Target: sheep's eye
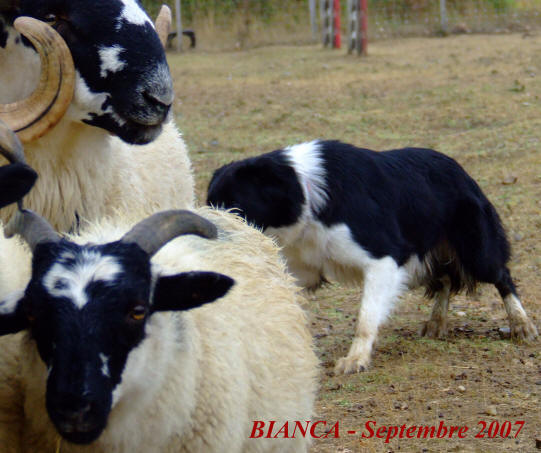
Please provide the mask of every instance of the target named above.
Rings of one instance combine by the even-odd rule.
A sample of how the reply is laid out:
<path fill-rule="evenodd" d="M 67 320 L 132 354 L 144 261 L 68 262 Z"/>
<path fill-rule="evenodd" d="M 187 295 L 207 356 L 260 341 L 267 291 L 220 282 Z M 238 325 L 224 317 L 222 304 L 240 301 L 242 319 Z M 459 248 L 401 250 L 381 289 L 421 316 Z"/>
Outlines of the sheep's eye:
<path fill-rule="evenodd" d="M 25 316 L 29 323 L 33 324 L 35 322 L 36 318 L 35 310 L 28 306 L 26 306 L 24 312 Z"/>
<path fill-rule="evenodd" d="M 141 305 L 137 305 L 131 310 L 129 315 L 132 320 L 138 321 L 142 321 L 146 317 L 147 311 L 145 306 Z"/>
<path fill-rule="evenodd" d="M 44 22 L 49 23 L 47 24 L 52 25 L 56 23 L 57 21 L 57 16 L 54 14 L 47 14 L 44 18 Z"/>

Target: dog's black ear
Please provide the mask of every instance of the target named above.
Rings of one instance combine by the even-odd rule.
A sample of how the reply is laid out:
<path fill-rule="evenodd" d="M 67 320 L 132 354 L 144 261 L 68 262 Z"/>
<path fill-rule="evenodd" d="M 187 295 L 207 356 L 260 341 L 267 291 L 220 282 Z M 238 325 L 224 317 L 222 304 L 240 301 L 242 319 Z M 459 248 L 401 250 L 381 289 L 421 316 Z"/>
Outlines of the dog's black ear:
<path fill-rule="evenodd" d="M 182 311 L 192 309 L 213 301 L 225 295 L 231 288 L 234 284 L 234 280 L 226 275 L 212 272 L 187 272 L 169 276 L 159 277 L 154 288 L 154 294 L 150 312 L 169 311 Z"/>
<path fill-rule="evenodd" d="M 271 159 L 264 156 L 253 159 L 249 159 L 244 165 L 240 165 L 236 170 L 235 176 L 241 181 L 248 181 L 254 184 L 258 184 L 273 185 L 279 183 L 281 174 L 282 172 L 280 166 Z"/>
<path fill-rule="evenodd" d="M 26 165 L 21 163 L 15 163 L 0 167 L 0 208 L 21 200 L 32 188 L 37 178 L 37 174 L 33 169 Z"/>

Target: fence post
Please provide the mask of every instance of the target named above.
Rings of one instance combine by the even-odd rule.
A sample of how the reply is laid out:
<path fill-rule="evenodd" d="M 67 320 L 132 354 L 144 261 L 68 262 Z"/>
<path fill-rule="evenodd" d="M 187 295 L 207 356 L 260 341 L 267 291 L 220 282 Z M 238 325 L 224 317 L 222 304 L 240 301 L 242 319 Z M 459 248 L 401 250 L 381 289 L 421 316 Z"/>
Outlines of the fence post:
<path fill-rule="evenodd" d="M 324 47 L 332 47 L 333 41 L 334 32 L 333 27 L 334 27 L 333 14 L 333 5 L 332 0 L 320 0 L 320 10 L 322 29 L 322 38 Z"/>
<path fill-rule="evenodd" d="M 181 10 L 181 0 L 175 0 L 176 20 L 177 43 L 177 50 L 178 52 L 182 52 L 182 35 L 183 37 L 182 31 Z"/>
<path fill-rule="evenodd" d="M 360 0 L 360 8 L 359 12 L 360 16 L 360 31 L 359 29 L 360 37 L 359 41 L 357 44 L 357 53 L 361 55 L 367 55 L 368 33 L 368 0 Z"/>
<path fill-rule="evenodd" d="M 340 0 L 334 0 L 333 5 L 333 48 L 341 48 L 341 15 Z"/>
<path fill-rule="evenodd" d="M 312 37 L 316 42 L 318 38 L 318 34 L 317 13 L 316 0 L 309 0 L 310 20 L 311 23 Z"/>
<path fill-rule="evenodd" d="M 347 3 L 347 49 L 348 53 L 352 53 L 354 49 L 356 49 L 357 45 L 359 26 L 358 22 L 359 18 L 358 11 L 358 0 L 348 0 Z"/>
<path fill-rule="evenodd" d="M 354 51 L 360 55 L 366 54 L 367 42 L 367 0 L 348 0 L 347 11 L 348 9 L 348 53 L 352 53 Z"/>
<path fill-rule="evenodd" d="M 446 0 L 440 0 L 440 17 L 441 31 L 445 34 L 447 33 L 448 29 L 448 20 L 446 6 Z"/>

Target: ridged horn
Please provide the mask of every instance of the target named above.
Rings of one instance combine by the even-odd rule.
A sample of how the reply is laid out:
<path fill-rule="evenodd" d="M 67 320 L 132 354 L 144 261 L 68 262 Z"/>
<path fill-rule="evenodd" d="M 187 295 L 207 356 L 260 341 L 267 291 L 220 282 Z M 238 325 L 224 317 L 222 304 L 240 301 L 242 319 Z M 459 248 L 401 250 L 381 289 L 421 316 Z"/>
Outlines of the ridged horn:
<path fill-rule="evenodd" d="M 171 29 L 172 20 L 172 16 L 171 9 L 166 5 L 162 5 L 162 6 L 158 15 L 155 22 L 155 27 L 160 40 L 165 50 L 167 44 L 168 37 Z"/>
<path fill-rule="evenodd" d="M 41 73 L 38 85 L 32 94 L 27 99 L 7 104 L 0 104 L 0 117 L 11 129 L 15 131 L 22 142 L 30 142 L 44 135 L 58 123 L 67 110 L 72 100 L 75 86 L 75 71 L 71 54 L 63 38 L 51 27 L 45 23 L 34 18 L 21 16 L 14 21 L 14 27 L 32 42 L 40 56 L 41 64 Z"/>
<path fill-rule="evenodd" d="M 7 124 L 0 120 L 0 154 L 4 156 L 10 163 L 26 163 L 21 142 L 15 133 L 11 129 Z"/>
<path fill-rule="evenodd" d="M 28 244 L 33 253 L 38 244 L 43 243 L 56 243 L 62 240 L 60 236 L 44 218 L 29 210 L 16 211 L 14 216 L 7 225 L 4 232 L 6 238 L 10 238 L 16 235 L 20 235 Z"/>
<path fill-rule="evenodd" d="M 209 239 L 215 239 L 217 236 L 217 229 L 214 224 L 202 217 L 196 214 L 186 210 L 171 210 L 157 213 L 140 222 L 131 229 L 120 241 L 124 243 L 136 243 L 140 247 L 151 257 L 160 250 L 166 243 L 179 236 L 187 234 L 194 234 Z"/>

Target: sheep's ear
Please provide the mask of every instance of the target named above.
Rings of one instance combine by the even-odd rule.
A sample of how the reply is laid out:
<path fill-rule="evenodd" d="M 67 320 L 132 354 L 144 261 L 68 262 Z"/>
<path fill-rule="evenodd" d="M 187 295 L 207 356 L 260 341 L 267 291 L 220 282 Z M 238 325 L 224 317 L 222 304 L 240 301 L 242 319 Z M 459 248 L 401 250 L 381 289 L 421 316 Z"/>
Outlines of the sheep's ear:
<path fill-rule="evenodd" d="M 158 278 L 154 291 L 154 295 L 151 310 L 152 312 L 173 310 L 171 311 L 180 311 L 192 309 L 213 301 L 225 295 L 234 284 L 234 280 L 226 275 L 212 272 L 188 272 L 169 276 L 163 276 Z"/>
<path fill-rule="evenodd" d="M 27 165 L 19 163 L 15 163 L 13 164 L 0 167 L 0 208 L 17 201 L 23 198 L 30 190 L 33 186 L 37 178 L 37 173 Z"/>
<path fill-rule="evenodd" d="M 24 297 L 24 292 L 18 292 L 9 296 L 4 300 L 0 301 L 0 336 L 16 333 L 27 328 L 28 326 L 28 320 L 24 312 L 22 305 L 22 301 Z"/>

